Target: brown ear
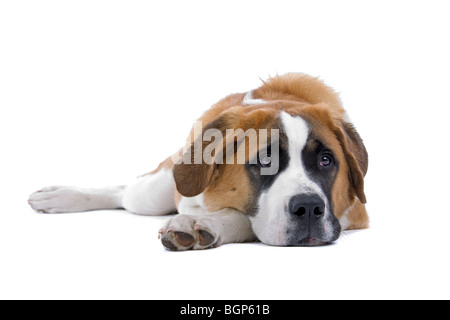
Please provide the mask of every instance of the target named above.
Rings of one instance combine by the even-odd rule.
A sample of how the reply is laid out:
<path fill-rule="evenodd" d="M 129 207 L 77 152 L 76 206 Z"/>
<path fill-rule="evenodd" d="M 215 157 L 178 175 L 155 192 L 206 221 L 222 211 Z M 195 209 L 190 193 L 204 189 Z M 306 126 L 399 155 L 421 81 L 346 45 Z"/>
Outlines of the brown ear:
<path fill-rule="evenodd" d="M 184 154 L 181 160 L 177 162 L 173 169 L 173 174 L 177 189 L 182 196 L 189 197 L 193 197 L 202 193 L 208 186 L 211 182 L 218 163 L 224 163 L 218 160 L 223 160 L 223 134 L 226 129 L 232 127 L 230 123 L 231 119 L 232 113 L 226 113 L 208 124 L 203 128 L 201 133 Z M 209 138 L 214 141 L 202 141 L 209 130 L 213 130 L 212 134 Z M 211 155 L 208 160 L 203 157 L 206 148 L 206 154 Z M 193 137 L 192 131 L 190 136 Z"/>
<path fill-rule="evenodd" d="M 173 169 L 173 174 L 177 189 L 182 196 L 189 197 L 193 197 L 202 193 L 210 183 L 216 168 L 216 164 L 214 163 L 209 164 L 203 161 L 203 150 L 205 149 L 204 142 L 201 141 L 203 135 L 197 139 L 197 143 L 193 143 L 189 149 L 183 155 L 181 163 L 175 165 Z"/>
<path fill-rule="evenodd" d="M 210 183 L 215 170 L 215 165 L 199 164 L 186 164 L 182 163 L 174 166 L 173 173 L 176 185 L 178 191 L 182 196 L 189 197 L 193 197 L 198 195 L 202 193 Z"/>
<path fill-rule="evenodd" d="M 368 169 L 368 154 L 361 138 L 353 126 L 347 122 L 337 121 L 339 125 L 334 130 L 337 137 L 341 145 L 349 167 L 349 179 L 356 195 L 363 204 L 367 202 L 364 190 L 364 177 Z"/>
<path fill-rule="evenodd" d="M 363 141 L 353 125 L 347 122 L 341 122 L 341 128 L 345 134 L 348 145 L 348 147 L 355 157 L 359 167 L 361 170 L 364 176 L 367 174 L 368 168 L 368 154 Z"/>

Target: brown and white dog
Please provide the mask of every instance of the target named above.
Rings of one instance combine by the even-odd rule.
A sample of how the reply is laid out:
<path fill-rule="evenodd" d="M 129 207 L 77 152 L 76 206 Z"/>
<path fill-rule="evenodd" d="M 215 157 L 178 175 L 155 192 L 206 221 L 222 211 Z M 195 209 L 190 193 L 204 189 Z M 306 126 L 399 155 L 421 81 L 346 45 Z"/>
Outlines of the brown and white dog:
<path fill-rule="evenodd" d="M 280 246 L 322 245 L 337 240 L 343 230 L 368 228 L 369 220 L 365 207 L 364 178 L 368 168 L 368 156 L 361 138 L 349 120 L 338 96 L 333 90 L 317 79 L 303 74 L 288 74 L 270 79 L 257 89 L 246 93 L 231 95 L 217 103 L 200 118 L 202 129 L 191 131 L 186 148 L 166 160 L 154 171 L 138 178 L 132 185 L 99 189 L 91 189 L 72 187 L 49 187 L 32 194 L 28 201 L 34 210 L 47 213 L 72 212 L 122 208 L 141 215 L 163 215 L 178 212 L 160 231 L 161 242 L 169 250 L 207 249 L 228 243 L 236 243 L 260 240 L 266 244 Z M 265 140 L 258 135 L 256 147 L 241 142 L 249 140 L 248 131 L 269 133 Z M 206 134 L 212 131 L 227 136 L 230 129 L 241 132 L 233 135 L 232 142 Z M 210 154 L 213 161 L 195 161 L 196 155 Z M 242 150 L 244 162 L 235 161 Z M 263 169 L 276 169 L 264 174 Z M 228 151 L 230 144 L 234 147 L 232 153 Z"/>

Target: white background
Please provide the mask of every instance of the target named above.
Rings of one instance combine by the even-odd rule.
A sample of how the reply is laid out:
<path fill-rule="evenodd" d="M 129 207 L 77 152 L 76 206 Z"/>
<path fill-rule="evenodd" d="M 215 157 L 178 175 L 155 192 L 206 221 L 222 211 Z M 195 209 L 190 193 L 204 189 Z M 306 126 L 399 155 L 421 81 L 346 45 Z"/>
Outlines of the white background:
<path fill-rule="evenodd" d="M 233 1 L 17 1 L 0 2 L 0 139 L 1 143 L 0 218 L 0 298 L 85 299 L 349 299 L 450 298 L 449 223 L 449 147 L 448 142 L 450 27 L 448 1 Z M 256 244 L 227 245 L 217 249 L 198 252 L 173 253 L 164 250 L 157 238 L 157 231 L 167 218 L 140 217 L 121 211 L 100 211 L 76 214 L 46 215 L 34 213 L 26 204 L 29 194 L 46 185 L 108 186 L 126 183 L 135 176 L 150 171 L 163 159 L 181 146 L 192 123 L 203 111 L 228 94 L 247 91 L 261 85 L 260 78 L 287 72 L 303 72 L 320 77 L 339 92 L 369 151 L 371 165 L 365 182 L 372 229 L 346 234 L 334 245 L 316 248 L 279 248 Z"/>

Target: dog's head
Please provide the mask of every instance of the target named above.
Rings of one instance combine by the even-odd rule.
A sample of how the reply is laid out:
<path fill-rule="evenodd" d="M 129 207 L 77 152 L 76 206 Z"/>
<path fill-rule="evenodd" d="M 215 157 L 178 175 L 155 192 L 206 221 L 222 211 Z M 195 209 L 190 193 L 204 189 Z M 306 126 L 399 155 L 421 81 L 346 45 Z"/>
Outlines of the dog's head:
<path fill-rule="evenodd" d="M 263 242 L 270 245 L 315 245 L 333 242 L 341 235 L 341 225 L 339 221 L 355 201 L 366 202 L 363 179 L 367 171 L 368 159 L 366 149 L 354 127 L 342 119 L 334 117 L 325 105 L 320 104 L 300 107 L 294 102 L 280 101 L 258 106 L 233 108 L 223 113 L 204 127 L 189 151 L 184 154 L 185 161 L 174 166 L 174 176 L 178 190 L 183 196 L 192 197 L 203 193 L 205 206 L 212 212 L 225 208 L 233 208 L 249 215 L 255 235 Z M 210 155 L 209 161 L 198 158 Z M 252 139 L 252 132 L 257 132 L 257 137 Z"/>

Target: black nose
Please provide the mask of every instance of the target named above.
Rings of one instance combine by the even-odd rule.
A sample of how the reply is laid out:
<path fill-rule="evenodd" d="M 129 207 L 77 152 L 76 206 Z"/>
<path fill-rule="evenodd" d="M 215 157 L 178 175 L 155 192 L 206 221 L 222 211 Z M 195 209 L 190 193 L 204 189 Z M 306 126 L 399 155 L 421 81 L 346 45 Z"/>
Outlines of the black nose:
<path fill-rule="evenodd" d="M 289 205 L 289 210 L 291 214 L 301 217 L 306 217 L 311 219 L 314 218 L 321 218 L 324 216 L 325 208 L 325 204 L 321 197 L 316 195 L 306 194 L 300 194 L 302 195 L 297 195 L 291 198 Z"/>

